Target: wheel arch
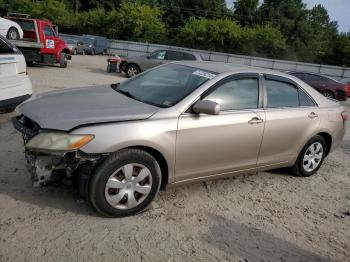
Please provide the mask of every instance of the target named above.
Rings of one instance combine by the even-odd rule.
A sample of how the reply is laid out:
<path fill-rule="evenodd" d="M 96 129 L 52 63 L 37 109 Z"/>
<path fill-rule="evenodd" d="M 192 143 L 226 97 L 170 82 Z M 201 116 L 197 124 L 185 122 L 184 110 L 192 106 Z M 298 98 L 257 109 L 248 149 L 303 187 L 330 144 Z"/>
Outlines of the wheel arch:
<path fill-rule="evenodd" d="M 141 68 L 137 63 L 133 62 L 126 62 L 125 65 L 125 71 L 128 66 L 133 65 L 135 66 L 140 70 L 138 71 L 142 72 Z"/>
<path fill-rule="evenodd" d="M 321 132 L 316 135 L 318 135 L 324 138 L 325 139 L 327 148 L 326 149 L 326 155 L 327 157 L 330 152 L 332 145 L 332 137 L 329 133 L 325 132 Z"/>
<path fill-rule="evenodd" d="M 119 151 L 125 149 L 139 149 L 144 151 L 148 153 L 153 157 L 154 157 L 158 164 L 159 164 L 161 171 L 162 178 L 160 187 L 163 191 L 165 189 L 168 184 L 169 180 L 169 167 L 166 159 L 161 152 L 154 148 L 147 146 L 143 146 L 139 145 L 141 146 L 132 146 L 128 147 L 118 150 Z"/>

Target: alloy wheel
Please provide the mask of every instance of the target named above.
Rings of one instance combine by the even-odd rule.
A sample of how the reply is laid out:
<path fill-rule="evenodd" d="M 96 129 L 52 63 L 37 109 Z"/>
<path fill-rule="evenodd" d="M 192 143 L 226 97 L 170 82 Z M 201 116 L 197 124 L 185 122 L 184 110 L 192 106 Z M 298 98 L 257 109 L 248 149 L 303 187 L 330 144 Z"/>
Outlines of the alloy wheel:
<path fill-rule="evenodd" d="M 322 160 L 324 152 L 322 144 L 318 142 L 314 142 L 316 143 L 311 144 L 305 152 L 303 160 L 303 167 L 306 172 L 311 172 L 315 170 L 320 164 Z"/>
<path fill-rule="evenodd" d="M 135 74 L 136 76 L 138 72 L 136 68 L 132 66 L 128 68 L 128 75 L 131 77 L 135 76 Z"/>
<path fill-rule="evenodd" d="M 140 164 L 133 163 L 131 164 L 127 164 L 123 166 L 113 173 L 109 178 L 106 184 L 105 189 L 105 197 L 108 203 L 113 207 L 117 209 L 130 209 L 135 207 L 142 203 L 150 193 L 152 186 L 152 176 L 150 170 L 146 167 Z"/>

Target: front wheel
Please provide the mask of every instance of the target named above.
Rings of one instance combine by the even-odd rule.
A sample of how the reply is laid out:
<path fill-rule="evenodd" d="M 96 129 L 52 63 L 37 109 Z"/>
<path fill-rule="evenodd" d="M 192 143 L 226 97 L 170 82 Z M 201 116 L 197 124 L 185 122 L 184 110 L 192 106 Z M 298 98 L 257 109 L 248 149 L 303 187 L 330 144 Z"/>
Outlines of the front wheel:
<path fill-rule="evenodd" d="M 60 60 L 59 63 L 60 61 L 60 66 L 61 68 L 65 68 L 67 67 L 67 63 L 68 59 L 66 53 L 62 52 L 60 56 Z"/>
<path fill-rule="evenodd" d="M 322 164 L 324 160 L 326 153 L 326 148 L 327 148 L 325 140 L 322 136 L 317 135 L 308 142 L 304 147 L 300 153 L 296 162 L 292 168 L 293 173 L 299 176 L 304 177 L 308 177 L 314 175 L 318 171 Z"/>
<path fill-rule="evenodd" d="M 144 151 L 137 149 L 124 149 L 112 155 L 101 164 L 94 173 L 89 184 L 89 199 L 93 207 L 102 215 L 114 217 L 120 217 L 132 215 L 140 212 L 148 206 L 154 198 L 160 188 L 161 180 L 161 173 L 160 168 L 157 162 L 151 155 Z"/>

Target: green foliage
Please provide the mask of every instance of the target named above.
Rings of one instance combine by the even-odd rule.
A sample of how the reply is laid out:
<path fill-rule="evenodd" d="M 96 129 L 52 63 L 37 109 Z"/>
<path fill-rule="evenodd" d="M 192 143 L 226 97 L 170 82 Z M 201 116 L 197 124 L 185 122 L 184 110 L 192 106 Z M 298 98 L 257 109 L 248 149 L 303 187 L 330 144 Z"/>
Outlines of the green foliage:
<path fill-rule="evenodd" d="M 257 54 L 269 57 L 275 57 L 286 49 L 286 41 L 282 34 L 275 28 L 270 25 L 253 27 L 242 27 L 232 20 L 226 19 L 208 19 L 202 18 L 198 19 L 192 18 L 181 28 L 178 37 L 178 43 L 181 45 L 193 48 L 197 48 L 216 51 L 238 53 L 249 55 L 257 55 Z"/>
<path fill-rule="evenodd" d="M 232 10 L 227 9 L 225 0 L 78 0 L 0 0 L 0 14 L 5 15 L 9 12 L 26 13 L 38 18 L 48 19 L 59 26 L 61 32 L 76 34 L 95 34 L 117 39 L 181 45 L 187 47 L 240 54 L 322 63 L 350 66 L 350 34 L 339 34 L 337 30 L 338 24 L 331 20 L 326 9 L 320 4 L 309 10 L 302 0 L 264 0 L 260 7 L 259 0 L 236 0 Z"/>
<path fill-rule="evenodd" d="M 253 25 L 257 23 L 256 18 L 258 10 L 259 0 L 238 0 L 234 2 L 234 15 L 235 19 L 239 22 L 240 25 L 244 26 Z"/>
<path fill-rule="evenodd" d="M 165 24 L 161 21 L 161 17 L 163 13 L 158 7 L 152 7 L 143 4 L 123 2 L 125 3 L 122 3 L 118 12 L 114 11 L 110 18 L 113 21 L 110 25 L 111 28 L 110 33 L 111 36 L 122 36 L 123 39 L 140 41 L 150 42 L 154 42 L 160 41 L 164 37 L 165 31 Z"/>

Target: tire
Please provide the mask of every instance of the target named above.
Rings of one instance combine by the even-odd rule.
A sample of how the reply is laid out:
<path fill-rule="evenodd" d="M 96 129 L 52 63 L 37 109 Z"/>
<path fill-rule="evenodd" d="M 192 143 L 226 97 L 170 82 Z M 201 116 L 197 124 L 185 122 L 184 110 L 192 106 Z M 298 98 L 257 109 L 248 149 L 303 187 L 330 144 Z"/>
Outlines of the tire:
<path fill-rule="evenodd" d="M 156 160 L 151 155 L 144 151 L 137 149 L 125 149 L 111 155 L 94 171 L 90 181 L 88 194 L 89 200 L 93 207 L 102 215 L 112 217 L 122 217 L 137 214 L 146 208 L 152 201 L 159 190 L 161 182 L 161 170 Z M 140 173 L 143 179 L 136 181 Z M 144 191 L 142 194 L 137 190 Z M 132 195 L 134 197 L 128 198 Z"/>
<path fill-rule="evenodd" d="M 62 52 L 60 56 L 60 61 L 59 61 L 61 69 L 62 68 L 66 68 L 67 66 L 67 58 L 66 53 Z"/>
<path fill-rule="evenodd" d="M 91 51 L 91 55 L 94 56 L 95 54 L 95 50 L 93 48 Z"/>
<path fill-rule="evenodd" d="M 8 31 L 6 38 L 10 40 L 18 40 L 20 39 L 20 35 L 18 29 L 14 27 L 11 27 Z"/>
<path fill-rule="evenodd" d="M 129 64 L 127 65 L 125 70 L 127 75 L 129 78 L 134 76 L 140 73 L 141 71 L 139 67 L 135 64 Z"/>
<path fill-rule="evenodd" d="M 74 49 L 73 52 L 74 55 L 77 55 L 78 54 L 77 49 Z"/>
<path fill-rule="evenodd" d="M 319 169 L 322 165 L 327 151 L 327 147 L 325 139 L 321 136 L 317 135 L 310 140 L 304 147 L 300 153 L 292 169 L 293 173 L 298 176 L 303 177 L 308 177 L 314 175 Z M 310 150 L 311 146 L 315 150 L 313 154 Z M 308 164 L 313 161 L 315 161 L 314 164 Z M 311 160 L 309 159 L 312 154 Z M 309 160 L 306 160 L 308 156 Z"/>
<path fill-rule="evenodd" d="M 323 96 L 327 97 L 328 98 L 335 99 L 334 93 L 332 91 L 324 90 L 326 91 L 322 91 Z"/>

